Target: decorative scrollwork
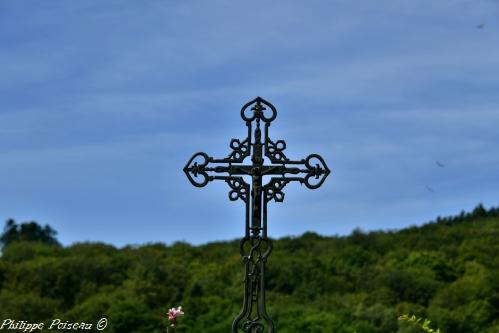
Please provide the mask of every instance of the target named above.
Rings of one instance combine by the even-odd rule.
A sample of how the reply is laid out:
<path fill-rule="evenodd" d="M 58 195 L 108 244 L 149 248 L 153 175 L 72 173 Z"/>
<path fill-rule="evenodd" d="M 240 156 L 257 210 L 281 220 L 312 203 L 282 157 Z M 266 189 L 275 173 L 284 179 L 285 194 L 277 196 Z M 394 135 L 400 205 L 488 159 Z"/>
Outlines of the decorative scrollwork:
<path fill-rule="evenodd" d="M 241 110 L 241 115 L 242 119 L 246 121 L 247 123 L 251 122 L 256 119 L 261 120 L 267 123 L 271 122 L 276 118 L 277 114 L 277 110 L 272 104 L 260 97 L 256 97 L 256 98 L 249 102 L 244 105 Z M 265 113 L 265 110 L 267 110 L 270 109 L 270 114 L 268 117 Z M 248 115 L 246 114 L 247 110 L 252 111 L 252 114 Z M 249 109 L 248 108 L 254 104 L 254 106 Z"/>
<path fill-rule="evenodd" d="M 310 154 L 305 160 L 305 165 L 309 171 L 304 179 L 304 183 L 308 189 L 316 189 L 320 187 L 323 183 L 330 172 L 324 160 L 320 155 L 316 154 Z M 313 167 L 312 164 L 314 159 L 318 161 L 318 164 L 317 161 Z M 309 180 L 315 179 L 318 180 L 314 183 Z"/>
<path fill-rule="evenodd" d="M 264 332 L 265 326 L 261 323 L 250 320 L 248 320 L 242 325 L 242 329 L 244 332 L 251 333 L 260 333 Z"/>
<path fill-rule="evenodd" d="M 250 187 L 243 179 L 242 177 L 232 177 L 226 180 L 226 181 L 228 185 L 229 185 L 231 189 L 228 194 L 231 201 L 235 201 L 239 199 L 240 199 L 245 202 L 249 201 L 248 200 L 248 195 Z"/>
<path fill-rule="evenodd" d="M 271 139 L 267 137 L 265 142 L 266 148 L 265 154 L 273 163 L 284 162 L 289 160 L 283 152 L 286 148 L 286 144 L 284 140 L 278 140 L 275 142 L 271 140 Z"/>
<path fill-rule="evenodd" d="M 267 328 L 269 333 L 274 333 L 274 324 L 266 312 L 264 292 L 265 288 L 264 277 L 266 261 L 272 250 L 272 243 L 269 239 L 258 236 L 244 238 L 240 244 L 240 249 L 245 267 L 244 292 L 243 308 L 240 313 L 233 322 L 232 332 L 236 333 L 241 330 L 247 333 L 263 333 Z"/>
<path fill-rule="evenodd" d="M 243 159 L 250 154 L 250 149 L 249 138 L 247 138 L 241 142 L 239 139 L 232 139 L 230 143 L 230 146 L 233 151 L 229 154 L 228 159 L 241 160 Z"/>
<path fill-rule="evenodd" d="M 265 195 L 266 202 L 273 200 L 276 202 L 283 202 L 285 194 L 282 190 L 289 182 L 289 181 L 283 178 L 272 178 L 266 186 L 265 184 L 265 189 L 266 197 Z"/>
<path fill-rule="evenodd" d="M 212 179 L 207 173 L 205 169 L 211 159 L 207 154 L 202 152 L 198 152 L 192 156 L 185 166 L 183 170 L 192 184 L 197 187 L 203 187 Z M 201 158 L 201 161 L 196 159 Z"/>

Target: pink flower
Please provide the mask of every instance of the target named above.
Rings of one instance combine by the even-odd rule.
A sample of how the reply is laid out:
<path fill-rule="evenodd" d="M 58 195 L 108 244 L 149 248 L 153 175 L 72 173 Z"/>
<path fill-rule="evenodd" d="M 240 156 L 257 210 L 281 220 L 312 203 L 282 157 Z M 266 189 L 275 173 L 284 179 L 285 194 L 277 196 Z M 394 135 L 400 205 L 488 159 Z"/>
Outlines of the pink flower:
<path fill-rule="evenodd" d="M 182 308 L 180 305 L 177 309 L 173 308 L 169 309 L 168 313 L 168 320 L 173 321 L 175 320 L 177 316 L 185 315 L 184 314 L 184 312 L 180 309 Z"/>

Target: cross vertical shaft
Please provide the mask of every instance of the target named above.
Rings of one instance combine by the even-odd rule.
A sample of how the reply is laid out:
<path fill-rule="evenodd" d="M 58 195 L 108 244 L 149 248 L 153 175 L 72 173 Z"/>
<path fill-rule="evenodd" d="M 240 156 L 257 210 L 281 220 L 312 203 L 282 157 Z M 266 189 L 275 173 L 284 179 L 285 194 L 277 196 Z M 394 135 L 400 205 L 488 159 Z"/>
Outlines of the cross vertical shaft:
<path fill-rule="evenodd" d="M 262 144 L 261 139 L 261 131 L 259 125 L 259 121 L 257 121 L 257 128 L 255 129 L 252 156 L 253 167 L 251 171 L 252 177 L 252 214 L 251 218 L 252 222 L 252 231 L 253 235 L 260 233 L 261 227 L 262 211 L 261 207 L 262 203 L 262 175 L 261 168 L 263 164 Z"/>

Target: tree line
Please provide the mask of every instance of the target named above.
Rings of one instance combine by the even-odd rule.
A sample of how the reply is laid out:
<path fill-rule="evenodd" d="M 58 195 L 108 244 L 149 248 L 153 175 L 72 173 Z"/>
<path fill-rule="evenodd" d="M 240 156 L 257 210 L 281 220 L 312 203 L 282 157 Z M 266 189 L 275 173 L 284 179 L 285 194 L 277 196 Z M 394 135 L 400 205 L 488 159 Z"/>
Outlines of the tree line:
<path fill-rule="evenodd" d="M 393 333 L 417 333 L 415 326 L 396 319 L 402 315 L 415 315 L 420 318 L 427 318 L 445 333 L 494 333 L 499 329 L 499 208 L 486 209 L 480 204 L 473 211 L 396 231 L 381 231 L 367 232 L 357 229 L 348 236 L 325 237 L 309 231 L 299 237 L 286 237 L 274 240 L 274 249 L 267 266 L 267 309 L 280 333 Z M 106 332 L 165 332 L 168 322 L 166 314 L 168 308 L 181 305 L 186 314 L 179 319 L 178 332 L 230 332 L 232 320 L 242 307 L 242 263 L 238 248 L 238 240 L 194 246 L 180 241 L 169 246 L 159 243 L 119 248 L 103 243 L 84 242 L 61 247 L 54 229 L 33 222 L 17 224 L 14 220 L 8 220 L 0 240 L 2 251 L 0 259 L 0 320 L 10 319 L 49 323 L 56 318 L 72 323 L 95 323 L 104 316 L 109 320 Z"/>

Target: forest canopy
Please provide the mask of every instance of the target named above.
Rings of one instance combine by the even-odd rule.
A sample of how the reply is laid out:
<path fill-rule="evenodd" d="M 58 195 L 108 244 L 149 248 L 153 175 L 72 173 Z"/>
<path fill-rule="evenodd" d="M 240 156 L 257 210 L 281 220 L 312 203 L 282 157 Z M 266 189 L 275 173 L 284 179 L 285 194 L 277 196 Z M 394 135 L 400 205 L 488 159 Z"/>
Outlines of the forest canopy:
<path fill-rule="evenodd" d="M 299 237 L 287 237 L 274 240 L 274 249 L 267 266 L 267 309 L 281 333 L 301 332 L 370 333 L 404 333 L 417 332 L 413 326 L 397 320 L 398 316 L 408 314 L 428 318 L 445 333 L 493 333 L 499 330 L 499 208 L 486 209 L 480 204 L 472 212 L 435 220 L 419 227 L 415 226 L 398 231 L 364 232 L 358 229 L 345 237 L 325 237 L 309 231 Z M 0 240 L 3 246 L 0 262 L 0 321 L 9 318 L 34 322 L 50 322 L 57 317 L 64 321 L 96 323 L 102 316 L 110 320 L 105 332 L 165 332 L 167 323 L 166 312 L 170 307 L 181 305 L 186 314 L 179 320 L 178 332 L 230 332 L 231 322 L 242 306 L 242 262 L 238 251 L 239 241 L 217 242 L 195 247 L 181 241 L 169 246 L 160 243 L 118 248 L 108 244 L 84 242 L 62 247 L 55 237 L 56 233 L 50 226 L 42 227 L 35 222 L 18 224 L 13 220 L 8 220 Z"/>

